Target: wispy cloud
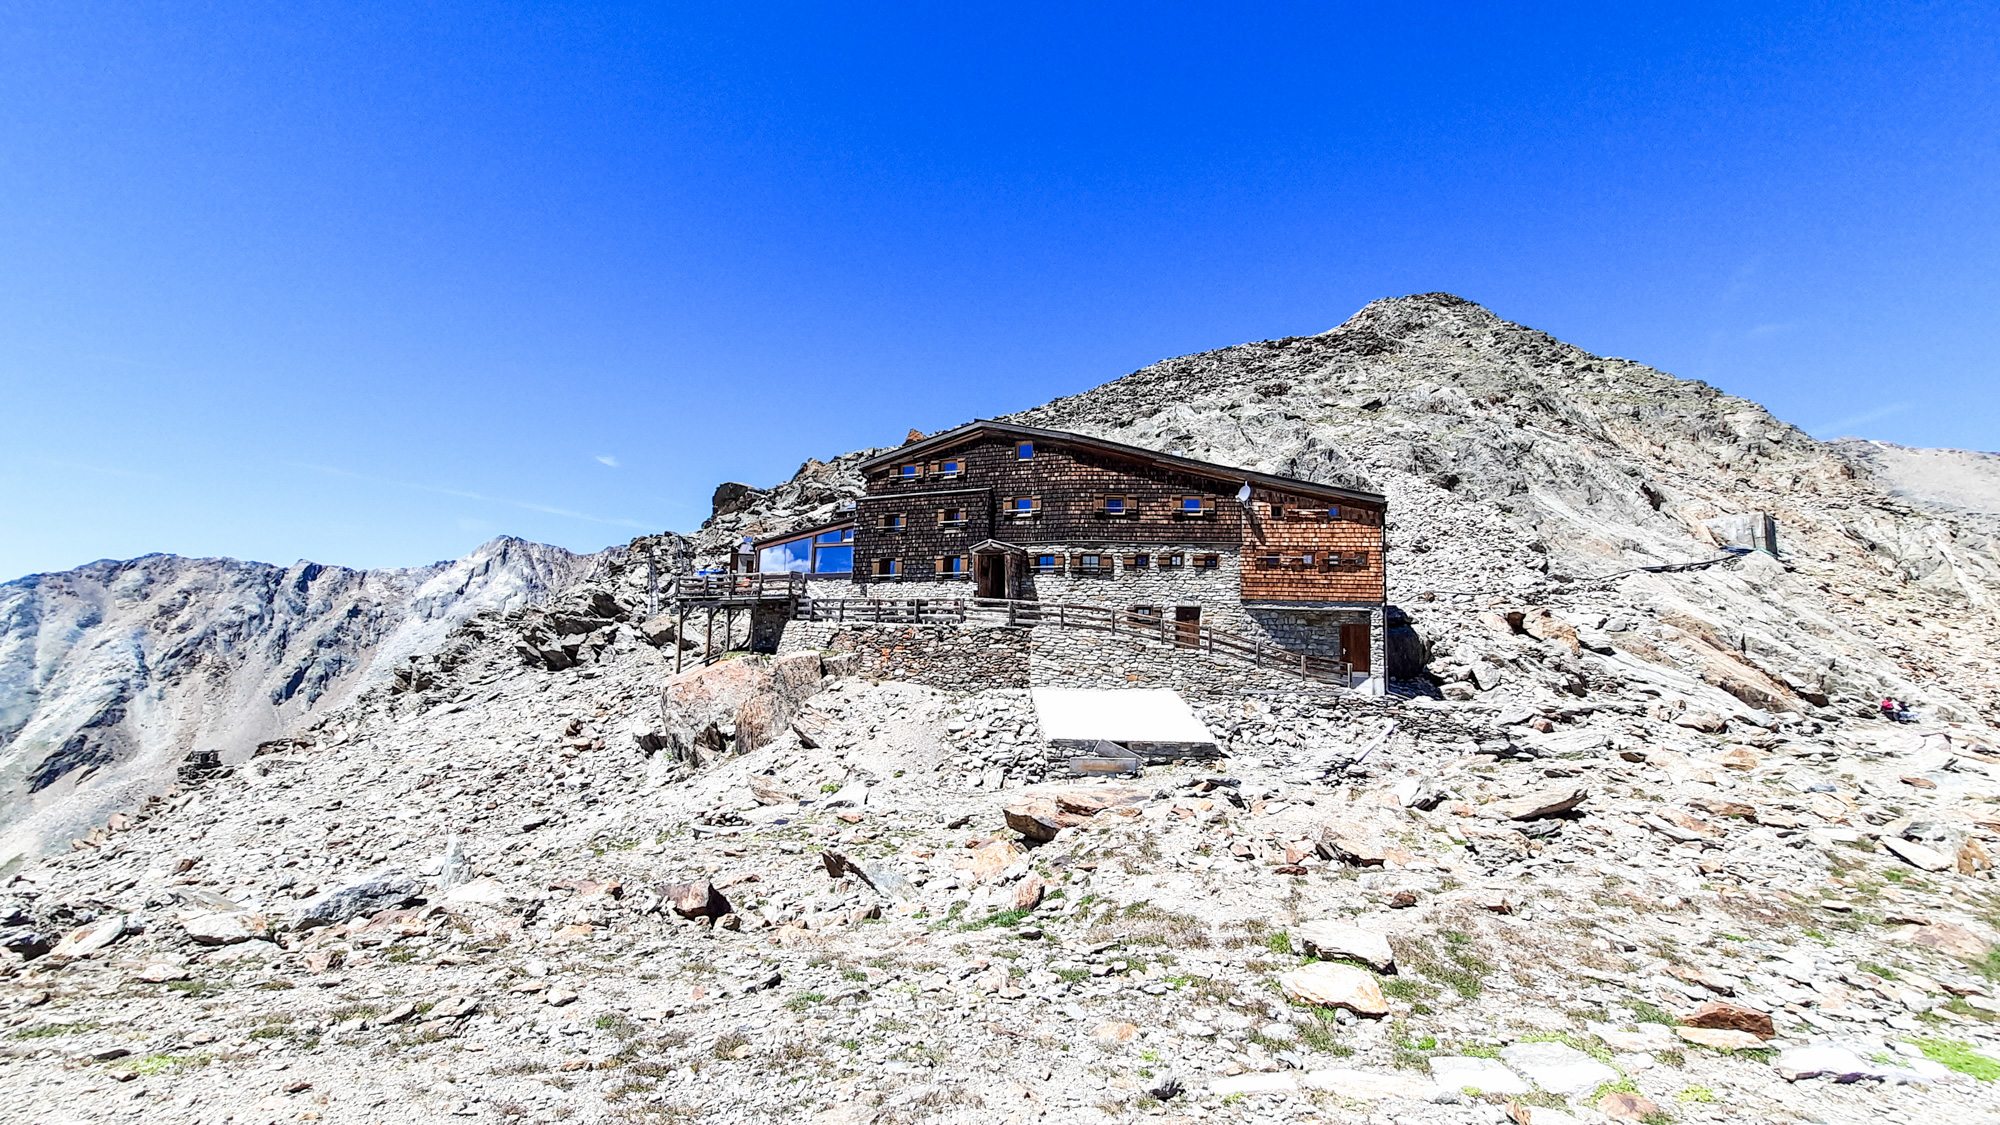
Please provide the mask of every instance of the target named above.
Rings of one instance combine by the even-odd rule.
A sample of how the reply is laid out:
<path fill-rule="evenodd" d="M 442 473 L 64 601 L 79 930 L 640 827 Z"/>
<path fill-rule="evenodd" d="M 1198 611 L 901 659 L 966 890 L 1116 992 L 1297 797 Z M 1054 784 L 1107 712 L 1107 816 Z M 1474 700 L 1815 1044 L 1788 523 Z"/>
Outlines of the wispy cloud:
<path fill-rule="evenodd" d="M 650 526 L 639 521 L 628 519 L 605 518 L 586 513 L 530 502 L 490 496 L 465 490 L 373 477 L 334 467 L 307 463 L 285 462 L 291 467 L 364 482 L 503 505 L 535 512 L 607 525 L 645 529 Z"/>
<path fill-rule="evenodd" d="M 1885 405 L 1860 414 L 1810 428 L 1809 432 L 1828 438 L 1846 436 L 1855 428 L 1899 413 L 1911 407 L 1913 403 L 1905 401 Z"/>
<path fill-rule="evenodd" d="M 594 459 L 600 463 L 609 467 L 615 468 L 619 467 L 619 463 L 615 456 L 607 454 L 596 455 Z"/>
<path fill-rule="evenodd" d="M 1796 323 L 1787 322 L 1783 323 L 1767 323 L 1754 326 L 1746 332 L 1746 336 L 1753 338 L 1762 338 L 1790 332 L 1796 327 Z"/>

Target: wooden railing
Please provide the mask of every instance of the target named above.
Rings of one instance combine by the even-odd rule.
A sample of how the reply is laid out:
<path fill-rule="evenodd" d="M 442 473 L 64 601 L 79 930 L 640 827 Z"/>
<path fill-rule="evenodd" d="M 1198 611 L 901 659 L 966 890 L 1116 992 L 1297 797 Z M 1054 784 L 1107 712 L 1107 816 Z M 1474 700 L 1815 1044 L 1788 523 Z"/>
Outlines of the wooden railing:
<path fill-rule="evenodd" d="M 686 602 L 782 600 L 804 598 L 807 590 L 807 575 L 795 572 L 778 573 L 731 573 L 707 575 L 686 575 L 678 578 L 674 592 L 675 599 Z"/>
<path fill-rule="evenodd" d="M 968 616 L 965 599 L 860 599 L 822 599 L 806 599 L 799 604 L 794 617 L 801 620 L 845 622 L 954 625 L 966 623 Z"/>
<path fill-rule="evenodd" d="M 1021 627 L 1046 626 L 1097 631 L 1295 674 L 1304 678 L 1350 687 L 1352 664 L 1330 657 L 1296 653 L 1261 640 L 1194 623 L 1178 621 L 1160 615 L 1091 605 L 977 598 L 969 599 L 808 599 L 800 602 L 794 617 L 804 620 L 867 623 L 954 625 L 975 621 Z"/>

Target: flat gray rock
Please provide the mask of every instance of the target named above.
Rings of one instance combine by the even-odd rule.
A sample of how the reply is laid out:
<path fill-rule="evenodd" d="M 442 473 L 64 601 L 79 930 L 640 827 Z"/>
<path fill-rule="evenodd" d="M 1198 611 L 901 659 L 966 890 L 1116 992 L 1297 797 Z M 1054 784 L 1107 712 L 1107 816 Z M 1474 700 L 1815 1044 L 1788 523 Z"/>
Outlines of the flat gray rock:
<path fill-rule="evenodd" d="M 1439 1086 L 1452 1090 L 1474 1089 L 1483 1094 L 1515 1095 L 1529 1092 L 1532 1088 L 1528 1082 L 1497 1060 L 1474 1056 L 1433 1056 L 1427 1062 Z"/>
<path fill-rule="evenodd" d="M 1383 972 L 1394 971 L 1394 955 L 1386 936 L 1344 922 L 1321 919 L 1301 926 L 1290 935 L 1294 951 L 1302 955 L 1328 959 L 1347 959 L 1361 961 Z"/>
<path fill-rule="evenodd" d="M 1544 1091 L 1565 1095 L 1588 1092 L 1606 1082 L 1615 1081 L 1620 1076 L 1614 1068 L 1599 1062 L 1568 1044 L 1557 1042 L 1518 1043 L 1502 1050 L 1501 1057 L 1508 1065 L 1528 1078 Z"/>
<path fill-rule="evenodd" d="M 422 896 L 422 882 L 418 877 L 395 869 L 387 869 L 305 900 L 289 916 L 288 923 L 291 929 L 305 929 L 347 922 L 354 917 L 405 906 Z"/>

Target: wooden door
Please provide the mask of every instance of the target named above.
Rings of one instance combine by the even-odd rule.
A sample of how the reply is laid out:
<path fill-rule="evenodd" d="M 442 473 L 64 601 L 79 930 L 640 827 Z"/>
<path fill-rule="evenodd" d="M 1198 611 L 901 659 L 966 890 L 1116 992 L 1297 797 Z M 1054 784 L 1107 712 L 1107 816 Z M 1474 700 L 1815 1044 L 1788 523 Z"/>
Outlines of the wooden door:
<path fill-rule="evenodd" d="M 1354 672 L 1372 672 L 1371 645 L 1371 627 L 1366 624 L 1343 624 L 1341 628 L 1342 657 L 1351 667 Z"/>
<path fill-rule="evenodd" d="M 1174 612 L 1174 618 L 1176 625 L 1176 645 L 1180 647 L 1199 647 L 1200 606 L 1177 606 Z"/>
<path fill-rule="evenodd" d="M 1004 559 L 1001 555 L 990 553 L 975 555 L 976 595 L 982 598 L 1005 598 L 1005 582 Z"/>

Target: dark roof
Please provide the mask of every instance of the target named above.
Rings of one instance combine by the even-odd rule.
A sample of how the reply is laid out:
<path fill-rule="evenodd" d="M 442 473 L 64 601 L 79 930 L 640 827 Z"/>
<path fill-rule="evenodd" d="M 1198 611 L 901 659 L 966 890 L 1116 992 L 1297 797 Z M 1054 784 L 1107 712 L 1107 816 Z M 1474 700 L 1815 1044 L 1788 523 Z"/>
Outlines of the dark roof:
<path fill-rule="evenodd" d="M 845 518 L 806 528 L 783 532 L 751 540 L 753 547 L 759 547 L 779 541 L 795 539 L 807 535 L 815 535 L 822 532 L 855 525 L 856 519 L 851 515 Z"/>
<path fill-rule="evenodd" d="M 985 433 L 1083 448 L 1235 484 L 1246 483 L 1273 490 L 1386 505 L 1386 496 L 1372 492 L 1257 472 L 1179 456 L 1075 433 L 989 420 L 976 420 L 864 461 L 858 467 L 863 472 L 925 456 Z"/>

